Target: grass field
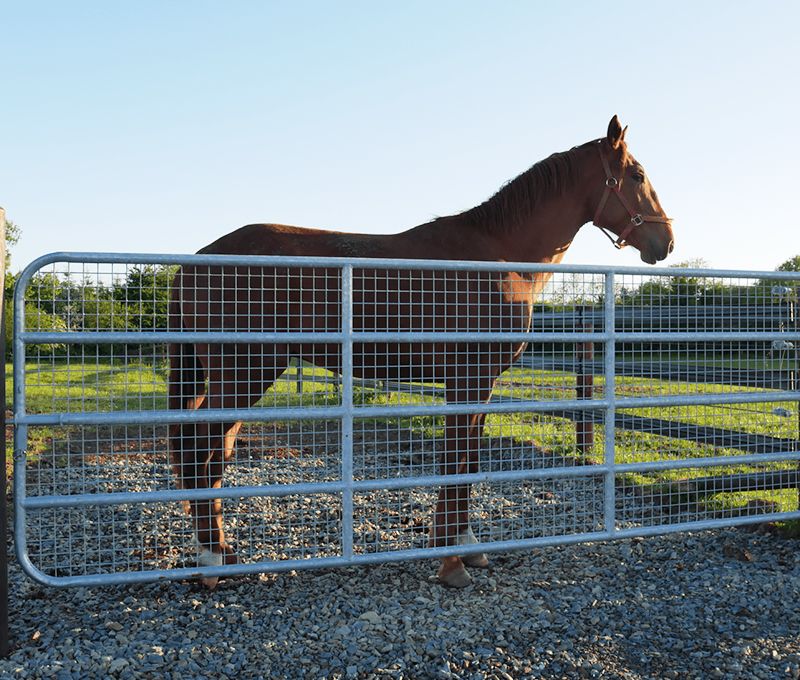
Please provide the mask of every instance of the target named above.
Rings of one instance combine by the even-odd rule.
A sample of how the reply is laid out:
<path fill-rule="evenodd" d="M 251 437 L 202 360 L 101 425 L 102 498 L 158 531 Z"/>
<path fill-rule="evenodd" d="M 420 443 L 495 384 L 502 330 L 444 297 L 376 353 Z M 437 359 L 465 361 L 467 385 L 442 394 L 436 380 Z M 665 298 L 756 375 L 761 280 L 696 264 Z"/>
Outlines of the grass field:
<path fill-rule="evenodd" d="M 160 362 L 107 360 L 66 364 L 57 361 L 33 363 L 26 366 L 26 411 L 30 413 L 166 409 L 166 365 Z M 634 415 L 786 439 L 798 439 L 797 402 L 747 405 L 691 406 L 651 409 L 629 409 Z M 530 413 L 489 414 L 484 436 L 533 442 L 559 456 L 576 456 L 574 424 L 565 419 Z M 741 455 L 741 451 L 720 448 L 714 445 L 665 437 L 656 432 L 616 431 L 616 461 L 626 463 Z M 293 367 L 267 393 L 259 404 L 267 406 L 327 406 L 339 404 L 339 395 L 334 377 L 322 369 L 309 366 L 304 368 L 302 390 L 298 391 Z M 516 367 L 503 374 L 494 394 L 508 398 L 547 400 L 575 399 L 574 375 L 556 371 L 543 371 Z M 748 388 L 705 384 L 688 384 L 640 378 L 617 377 L 617 396 L 626 397 L 744 391 Z M 797 489 L 769 491 L 714 494 L 702 499 L 708 507 L 733 508 L 756 500 L 777 504 L 781 512 L 798 509 Z M 627 486 L 640 485 L 655 488 L 710 474 L 753 472 L 754 466 L 726 466 L 723 470 L 671 469 L 626 476 L 621 482 Z M 357 405 L 382 405 L 444 401 L 441 395 L 425 396 L 410 393 L 388 392 L 356 386 L 354 395 Z M 393 426 L 417 430 L 429 436 L 443 434 L 443 417 L 420 416 L 411 418 L 391 418 Z M 47 447 L 53 432 L 47 427 L 31 428 L 27 453 L 33 458 Z M 585 456 L 591 461 L 603 460 L 602 426 L 597 425 L 593 450 Z M 760 471 L 792 469 L 796 463 L 776 463 L 757 467 Z M 595 377 L 595 395 L 600 396 L 604 387 L 602 377 Z M 12 396 L 11 367 L 7 366 L 7 394 Z"/>

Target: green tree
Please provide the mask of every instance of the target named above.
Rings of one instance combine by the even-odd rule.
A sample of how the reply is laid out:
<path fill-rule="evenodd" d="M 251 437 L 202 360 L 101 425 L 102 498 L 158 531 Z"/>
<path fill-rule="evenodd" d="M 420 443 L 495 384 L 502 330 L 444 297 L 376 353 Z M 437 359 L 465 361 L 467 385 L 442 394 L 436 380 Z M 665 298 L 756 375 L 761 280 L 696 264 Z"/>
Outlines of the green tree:
<path fill-rule="evenodd" d="M 800 255 L 797 255 L 779 265 L 776 269 L 776 271 L 800 271 Z"/>
<path fill-rule="evenodd" d="M 32 276 L 25 290 L 25 301 L 46 312 L 63 318 L 68 328 L 76 329 L 80 325 L 73 318 L 80 313 L 79 308 L 82 297 L 82 288 L 88 287 L 86 283 L 82 284 L 69 277 L 63 277 L 51 272 L 39 272 Z"/>
<path fill-rule="evenodd" d="M 25 329 L 46 332 L 63 332 L 67 330 L 66 324 L 62 318 L 56 315 L 50 314 L 31 303 L 25 302 Z M 4 328 L 6 347 L 6 359 L 10 359 L 13 354 L 13 302 L 6 302 L 5 328 Z M 35 350 L 38 356 L 50 356 L 60 354 L 66 349 L 66 345 L 61 343 L 35 345 Z"/>
<path fill-rule="evenodd" d="M 114 299 L 112 288 L 99 281 L 91 280 L 77 280 L 73 277 L 52 272 L 39 272 L 32 276 L 25 290 L 26 313 L 25 318 L 26 329 L 34 331 L 56 330 L 63 331 L 118 331 L 127 329 L 129 321 L 128 311 L 124 303 Z M 97 348 L 103 353 L 111 351 L 112 345 Z M 35 310 L 36 314 L 29 314 L 29 309 Z M 41 347 L 37 352 L 42 353 Z"/>
<path fill-rule="evenodd" d="M 129 311 L 125 303 L 114 299 L 112 292 L 105 287 L 94 285 L 83 285 L 79 292 L 78 304 L 72 308 L 70 317 L 72 330 L 89 331 L 123 331 L 128 329 L 130 324 Z"/>
<path fill-rule="evenodd" d="M 12 221 L 6 219 L 5 238 L 5 243 L 6 247 L 5 256 L 5 273 L 3 297 L 4 301 L 10 301 L 13 297 L 13 293 L 16 277 L 10 270 L 11 264 L 11 248 L 18 243 L 21 235 L 21 229 Z"/>
<path fill-rule="evenodd" d="M 674 276 L 670 278 L 670 287 L 669 304 L 680 307 L 697 305 L 703 296 L 705 289 L 708 284 L 708 280 L 702 277 L 692 276 Z M 696 258 L 684 261 L 671 266 L 673 269 L 684 268 L 709 268 L 709 263 L 702 258 Z"/>
<path fill-rule="evenodd" d="M 763 297 L 776 297 L 775 291 L 783 288 L 794 289 L 792 296 L 796 297 L 798 288 L 800 282 L 793 280 L 785 280 L 779 281 L 767 278 L 759 281 L 756 285 L 762 292 Z M 783 272 L 800 272 L 800 255 L 796 255 L 777 266 L 774 271 Z M 787 293 L 784 292 L 776 296 L 785 298 Z"/>
<path fill-rule="evenodd" d="M 49 305 L 38 304 L 30 290 L 25 303 L 24 320 L 26 329 L 47 332 L 65 332 L 68 327 L 63 315 L 56 313 L 55 304 L 64 294 L 62 287 L 54 275 L 41 275 L 38 280 L 41 287 L 39 294 L 43 291 L 49 296 Z M 11 263 L 11 248 L 19 242 L 22 230 L 14 222 L 6 220 L 5 238 L 6 242 L 5 267 L 5 287 L 3 293 L 3 303 L 5 307 L 5 323 L 6 359 L 11 358 L 13 351 L 13 323 L 14 319 L 13 294 L 17 276 L 10 271 Z M 55 355 L 66 350 L 66 344 L 53 344 L 37 345 L 36 349 L 39 356 Z"/>
<path fill-rule="evenodd" d="M 13 319 L 13 294 L 16 277 L 10 272 L 11 260 L 11 247 L 17 244 L 20 238 L 21 232 L 20 228 L 13 222 L 7 219 L 5 221 L 5 257 L 4 268 L 5 272 L 4 285 L 1 304 L 3 305 L 3 311 L 5 315 L 3 332 L 5 337 L 5 359 L 10 358 L 13 350 L 12 343 Z"/>
<path fill-rule="evenodd" d="M 13 222 L 7 219 L 6 222 L 5 238 L 6 244 L 6 252 L 5 256 L 6 260 L 6 273 L 9 269 L 11 260 L 11 246 L 14 246 L 18 243 L 21 236 L 21 228 Z"/>
<path fill-rule="evenodd" d="M 170 287 L 176 271 L 175 266 L 163 266 L 143 265 L 130 268 L 122 285 L 114 286 L 114 299 L 126 306 L 130 328 L 138 330 L 167 330 Z"/>
<path fill-rule="evenodd" d="M 793 300 L 796 306 L 800 293 L 800 281 L 796 280 L 784 280 L 779 282 L 773 281 L 773 286 L 772 291 L 784 287 L 789 290 L 779 294 L 784 299 L 789 300 Z M 792 258 L 788 259 L 777 267 L 775 271 L 788 272 L 800 272 L 800 255 L 797 255 Z M 779 284 L 777 287 L 774 284 Z"/>

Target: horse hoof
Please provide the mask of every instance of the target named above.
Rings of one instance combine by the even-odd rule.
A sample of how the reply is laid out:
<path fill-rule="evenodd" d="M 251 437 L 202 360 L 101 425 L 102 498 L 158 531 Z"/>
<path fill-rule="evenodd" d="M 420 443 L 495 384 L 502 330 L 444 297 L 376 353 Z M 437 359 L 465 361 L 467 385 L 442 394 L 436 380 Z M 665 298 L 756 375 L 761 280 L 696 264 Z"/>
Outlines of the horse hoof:
<path fill-rule="evenodd" d="M 486 569 L 490 568 L 490 563 L 486 553 L 473 553 L 462 557 L 462 560 L 465 566 L 473 568 Z"/>
<path fill-rule="evenodd" d="M 201 579 L 203 586 L 209 590 L 214 590 L 218 583 L 220 577 L 210 577 Z"/>
<path fill-rule="evenodd" d="M 238 557 L 233 547 L 228 544 L 224 544 L 220 545 L 220 552 L 215 552 L 205 547 L 201 546 L 198 541 L 197 546 L 197 566 L 202 567 L 211 566 L 234 565 L 239 563 Z M 220 576 L 214 577 L 204 577 L 200 579 L 203 585 L 210 590 L 214 590 L 219 582 Z"/>
<path fill-rule="evenodd" d="M 436 576 L 436 580 L 443 585 L 454 588 L 463 588 L 471 584 L 472 580 L 462 561 L 458 558 L 446 558 L 443 562 Z"/>
<path fill-rule="evenodd" d="M 227 545 L 222 546 L 223 562 L 226 565 L 234 565 L 239 563 L 238 556 L 234 550 L 231 546 L 226 544 Z"/>
<path fill-rule="evenodd" d="M 485 553 L 472 553 L 462 557 L 462 561 L 466 566 L 484 569 L 489 567 L 489 560 Z M 474 545 L 479 543 L 470 526 L 468 526 L 458 535 L 458 545 Z"/>

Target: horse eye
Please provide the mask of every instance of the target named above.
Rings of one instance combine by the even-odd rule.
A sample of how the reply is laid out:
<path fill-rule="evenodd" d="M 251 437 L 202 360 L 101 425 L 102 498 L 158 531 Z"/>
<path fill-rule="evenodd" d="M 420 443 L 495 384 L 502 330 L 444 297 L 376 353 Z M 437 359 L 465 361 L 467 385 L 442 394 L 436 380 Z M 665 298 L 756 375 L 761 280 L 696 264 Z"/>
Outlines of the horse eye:
<path fill-rule="evenodd" d="M 640 183 L 644 183 L 645 179 L 645 177 L 643 173 L 638 171 L 633 173 L 633 179 Z"/>

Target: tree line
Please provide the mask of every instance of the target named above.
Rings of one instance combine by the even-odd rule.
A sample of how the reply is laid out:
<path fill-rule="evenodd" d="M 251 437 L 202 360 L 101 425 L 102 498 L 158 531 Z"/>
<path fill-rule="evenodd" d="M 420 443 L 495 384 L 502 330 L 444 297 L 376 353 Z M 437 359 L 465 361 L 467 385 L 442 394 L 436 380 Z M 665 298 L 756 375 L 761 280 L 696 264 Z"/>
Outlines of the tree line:
<path fill-rule="evenodd" d="M 167 330 L 170 286 L 176 267 L 142 265 L 129 267 L 124 277 L 107 282 L 86 279 L 80 280 L 73 277 L 51 273 L 38 273 L 32 277 L 25 291 L 25 329 L 46 332 L 82 332 Z M 13 290 L 7 286 L 5 293 L 7 358 L 12 351 L 11 340 L 13 325 Z M 66 348 L 64 344 L 37 345 L 38 355 L 48 355 L 62 353 Z M 111 351 L 114 345 L 103 346 L 104 353 Z"/>

